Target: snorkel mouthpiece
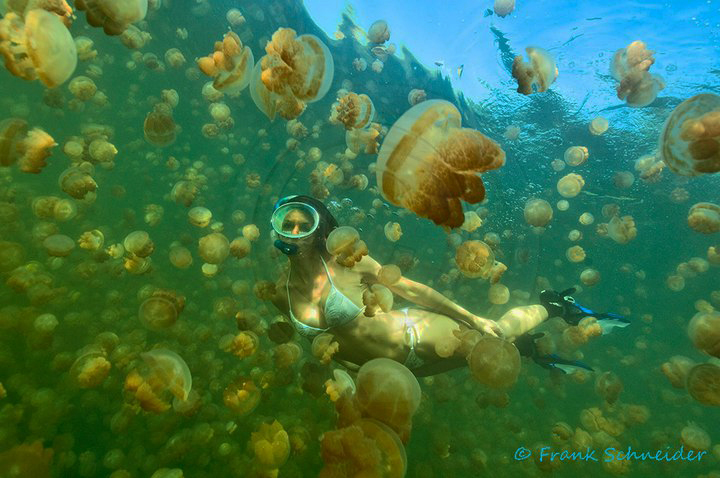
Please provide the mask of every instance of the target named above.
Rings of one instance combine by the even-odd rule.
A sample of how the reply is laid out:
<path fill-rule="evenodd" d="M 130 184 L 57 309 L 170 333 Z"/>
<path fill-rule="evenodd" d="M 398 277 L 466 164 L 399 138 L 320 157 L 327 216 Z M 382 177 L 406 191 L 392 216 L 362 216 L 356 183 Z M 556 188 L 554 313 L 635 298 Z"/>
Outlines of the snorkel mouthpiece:
<path fill-rule="evenodd" d="M 278 249 L 284 254 L 289 256 L 290 255 L 295 255 L 298 251 L 298 246 L 294 244 L 289 244 L 284 242 L 277 238 L 274 242 L 274 246 Z"/>

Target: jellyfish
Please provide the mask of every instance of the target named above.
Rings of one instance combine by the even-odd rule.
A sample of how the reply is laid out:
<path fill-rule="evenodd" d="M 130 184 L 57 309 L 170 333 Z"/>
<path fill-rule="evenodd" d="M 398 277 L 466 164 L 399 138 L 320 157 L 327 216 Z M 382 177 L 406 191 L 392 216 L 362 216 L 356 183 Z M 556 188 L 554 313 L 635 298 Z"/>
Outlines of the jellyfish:
<path fill-rule="evenodd" d="M 188 217 L 190 224 L 200 228 L 208 227 L 212 218 L 212 212 L 207 208 L 198 206 L 191 208 L 188 212 Z"/>
<path fill-rule="evenodd" d="M 662 364 L 661 369 L 662 373 L 666 376 L 669 381 L 674 388 L 685 388 L 686 383 L 689 372 L 696 364 L 692 359 L 682 356 L 677 355 L 672 357 L 666 362 Z"/>
<path fill-rule="evenodd" d="M 230 242 L 224 234 L 218 232 L 217 232 L 206 235 L 199 239 L 199 247 L 198 251 L 201 257 L 206 263 L 213 264 L 220 264 L 230 255 Z"/>
<path fill-rule="evenodd" d="M 692 97 L 679 104 L 673 111 L 664 126 L 660 139 L 660 149 L 663 160 L 674 173 L 685 176 L 693 176 L 720 171 L 720 96 L 713 94 L 701 94 Z"/>
<path fill-rule="evenodd" d="M 466 211 L 464 214 L 464 221 L 461 227 L 461 229 L 467 232 L 473 232 L 482 226 L 483 222 L 479 215 L 474 211 Z"/>
<path fill-rule="evenodd" d="M 602 135 L 608 130 L 609 124 L 608 120 L 603 117 L 595 117 L 591 122 L 589 126 L 589 130 L 592 134 L 597 136 Z"/>
<path fill-rule="evenodd" d="M 107 377 L 111 368 L 111 363 L 107 360 L 105 351 L 100 346 L 92 345 L 79 350 L 77 358 L 70 369 L 69 374 L 75 384 L 81 388 L 94 388 L 100 386 Z"/>
<path fill-rule="evenodd" d="M 390 31 L 389 26 L 385 20 L 377 20 L 372 24 L 368 30 L 367 37 L 371 43 L 380 44 L 384 43 L 389 40 L 390 36 Z"/>
<path fill-rule="evenodd" d="M 126 251 L 142 258 L 150 256 L 154 252 L 155 248 L 154 243 L 147 232 L 139 230 L 132 232 L 126 236 L 123 242 L 123 245 Z"/>
<path fill-rule="evenodd" d="M 415 376 L 404 366 L 396 361 L 384 358 L 378 358 L 366 362 L 359 370 L 356 381 L 357 390 L 356 395 L 360 410 L 364 417 L 375 419 L 387 425 L 397 433 L 403 442 L 407 442 L 412 424 L 412 418 L 420 404 L 421 392 L 419 384 Z"/>
<path fill-rule="evenodd" d="M 271 470 L 276 470 L 282 466 L 288 459 L 290 452 L 290 444 L 288 434 L 279 422 L 276 419 L 272 424 L 264 423 L 260 424 L 258 431 L 252 433 L 251 438 L 250 445 L 254 452 L 255 457 L 255 461 L 261 468 Z"/>
<path fill-rule="evenodd" d="M 355 158 L 360 152 L 364 152 L 367 154 L 377 154 L 379 145 L 378 141 L 380 133 L 379 127 L 374 122 L 368 128 L 362 129 L 354 129 L 346 131 L 345 137 L 347 149 L 345 153 L 345 156 L 351 159 Z"/>
<path fill-rule="evenodd" d="M 326 243 L 327 250 L 331 255 L 335 256 L 335 260 L 340 264 L 346 267 L 352 267 L 365 256 L 369 252 L 367 246 L 364 241 L 360 240 L 358 231 L 349 226 L 342 226 L 333 230 L 328 236 Z"/>
<path fill-rule="evenodd" d="M 326 432 L 322 436 L 321 441 L 322 455 L 325 465 L 320 473 L 320 477 L 329 477 L 339 476 L 404 478 L 407 468 L 407 457 L 403 444 L 397 434 L 389 427 L 375 420 L 369 419 L 361 419 L 356 421 L 350 426 Z"/>
<path fill-rule="evenodd" d="M 18 164 L 21 171 L 28 173 L 39 174 L 46 166 L 47 158 L 52 154 L 50 149 L 58 145 L 51 136 L 40 128 L 33 128 L 19 144 L 19 151 L 21 155 Z"/>
<path fill-rule="evenodd" d="M 493 10 L 495 14 L 501 17 L 504 17 L 512 13 L 515 7 L 515 0 L 494 0 Z"/>
<path fill-rule="evenodd" d="M 601 277 L 600 273 L 595 269 L 591 268 L 587 268 L 582 271 L 580 275 L 580 279 L 583 284 L 587 286 L 593 286 L 599 283 Z"/>
<path fill-rule="evenodd" d="M 172 290 L 156 289 L 152 295 L 143 301 L 139 308 L 138 315 L 142 323 L 148 328 L 152 330 L 161 330 L 173 326 L 176 322 L 185 305 L 185 297 L 178 294 Z"/>
<path fill-rule="evenodd" d="M 244 46 L 238 35 L 233 32 L 229 32 L 224 35 L 223 40 L 215 43 L 214 51 L 211 55 L 197 59 L 198 68 L 204 73 L 214 79 L 212 86 L 217 90 L 225 92 L 232 96 L 236 96 L 249 85 L 253 68 L 255 63 L 252 51 L 248 46 Z"/>
<path fill-rule="evenodd" d="M 485 336 L 476 343 L 467 359 L 473 378 L 489 387 L 499 389 L 509 388 L 516 382 L 520 372 L 520 355 L 516 347 L 506 340 L 495 337 Z"/>
<path fill-rule="evenodd" d="M 304 110 L 307 103 L 318 101 L 327 93 L 332 82 L 334 67 L 332 56 L 326 45 L 316 36 L 308 34 L 297 36 L 294 30 L 287 28 L 280 28 L 273 35 L 271 41 L 265 46 L 266 54 L 255 64 L 250 82 L 251 97 L 258 108 L 272 120 L 277 113 L 286 120 L 297 118 Z"/>
<path fill-rule="evenodd" d="M 695 347 L 701 351 L 715 357 L 720 357 L 720 312 L 713 310 L 699 312 L 693 316 L 688 325 L 688 334 Z"/>
<path fill-rule="evenodd" d="M 695 366 L 688 372 L 687 377 L 686 387 L 693 399 L 702 404 L 710 406 L 720 406 L 720 366 L 708 363 L 704 364 L 700 364 Z"/>
<path fill-rule="evenodd" d="M 68 257 L 75 247 L 75 243 L 72 238 L 62 234 L 53 234 L 43 240 L 43 246 L 50 256 L 59 257 Z"/>
<path fill-rule="evenodd" d="M 600 396 L 610 405 L 616 402 L 624 388 L 622 382 L 618 376 L 612 372 L 604 372 L 597 377 L 595 383 L 595 391 Z"/>
<path fill-rule="evenodd" d="M 84 199 L 90 193 L 94 192 L 97 188 L 97 184 L 91 175 L 94 168 L 90 163 L 85 163 L 81 166 L 74 166 L 67 169 L 60 174 L 58 181 L 61 188 L 67 194 L 76 199 Z"/>
<path fill-rule="evenodd" d="M 369 126 L 375 114 L 375 109 L 372 101 L 368 95 L 350 92 L 338 97 L 337 101 L 331 107 L 331 115 L 329 121 L 334 124 L 343 124 L 346 130 L 357 129 L 361 129 Z"/>
<path fill-rule="evenodd" d="M 655 61 L 652 56 L 654 51 L 647 49 L 645 43 L 641 41 L 634 41 L 625 48 L 616 51 L 613 58 L 610 69 L 612 75 L 620 83 L 617 89 L 617 97 L 626 101 L 629 106 L 638 107 L 647 106 L 655 100 L 658 91 L 664 88 L 664 83 L 661 77 L 647 72 Z"/>
<path fill-rule="evenodd" d="M 461 115 L 455 106 L 445 100 L 433 100 L 423 102 L 407 110 L 391 127 L 380 149 L 376 167 L 377 181 L 384 198 L 394 204 L 410 210 L 419 216 L 427 218 L 438 224 L 453 228 L 461 226 L 464 220 L 460 199 L 472 204 L 482 201 L 485 196 L 485 188 L 478 173 L 501 167 L 505 161 L 505 154 L 498 144 L 473 129 L 461 128 Z"/>
<path fill-rule="evenodd" d="M 238 378 L 227 386 L 223 392 L 223 402 L 227 408 L 237 415 L 242 416 L 248 415 L 257 407 L 260 402 L 261 396 L 261 391 L 251 379 Z"/>
<path fill-rule="evenodd" d="M 571 173 L 558 180 L 557 185 L 557 189 L 561 196 L 568 198 L 576 197 L 580 192 L 585 183 L 585 182 L 582 176 L 574 173 Z"/>
<path fill-rule="evenodd" d="M 698 452 L 707 451 L 711 445 L 711 440 L 709 434 L 693 422 L 689 422 L 680 432 L 680 440 L 682 444 L 691 450 Z"/>
<path fill-rule="evenodd" d="M 145 377 L 145 381 L 151 385 L 155 390 L 167 390 L 177 399 L 183 401 L 187 399 L 192 387 L 192 379 L 190 371 L 186 363 L 179 355 L 172 351 L 165 349 L 155 349 L 140 355 L 144 362 L 149 368 L 149 374 Z"/>
<path fill-rule="evenodd" d="M 348 373 L 343 370 L 335 369 L 333 372 L 333 379 L 328 380 L 325 382 L 326 392 L 332 402 L 337 402 L 340 397 L 344 395 L 354 395 L 356 392 L 356 387 L 354 382 Z"/>
<path fill-rule="evenodd" d="M 384 226 L 384 232 L 385 236 L 388 240 L 392 242 L 396 242 L 399 240 L 403 233 L 402 229 L 399 223 L 390 221 Z"/>
<path fill-rule="evenodd" d="M 388 264 L 383 266 L 382 266 L 378 272 L 378 282 L 386 286 L 391 286 L 398 282 L 402 278 L 402 273 L 399 267 L 393 264 Z"/>
<path fill-rule="evenodd" d="M 707 202 L 700 202 L 691 207 L 688 214 L 688 225 L 697 232 L 704 234 L 711 234 L 720 232 L 720 207 L 719 205 Z"/>
<path fill-rule="evenodd" d="M 510 296 L 510 292 L 507 286 L 499 283 L 495 283 L 490 286 L 488 293 L 488 298 L 491 304 L 500 305 L 506 304 L 509 300 Z"/>
<path fill-rule="evenodd" d="M 52 468 L 53 448 L 44 449 L 42 443 L 39 439 L 31 444 L 17 444 L 4 451 L 0 452 L 0 476 L 11 477 L 21 477 L 48 478 L 52 476 L 51 470 Z"/>
<path fill-rule="evenodd" d="M 333 355 L 339 351 L 339 344 L 333 335 L 328 333 L 321 333 L 313 339 L 311 348 L 313 356 L 317 358 L 323 365 L 328 365 L 332 359 Z"/>
<path fill-rule="evenodd" d="M 558 71 L 554 58 L 544 49 L 537 47 L 527 47 L 526 51 L 530 60 L 529 62 L 525 62 L 522 56 L 515 56 L 512 67 L 512 76 L 518 81 L 518 87 L 517 91 L 525 95 L 529 95 L 534 93 L 547 91 L 552 83 L 557 79 Z"/>
<path fill-rule="evenodd" d="M 277 346 L 274 350 L 274 354 L 275 364 L 277 368 L 287 368 L 298 362 L 298 361 L 302 356 L 302 348 L 297 343 L 289 342 Z"/>
<path fill-rule="evenodd" d="M 485 242 L 477 240 L 463 242 L 456 250 L 455 261 L 459 269 L 466 277 L 486 279 L 490 277 L 492 269 L 495 263 L 495 256 L 493 251 Z"/>
<path fill-rule="evenodd" d="M 546 200 L 535 198 L 531 198 L 525 203 L 524 213 L 525 221 L 530 225 L 536 227 L 544 227 L 549 223 L 553 216 L 552 206 Z"/>
<path fill-rule="evenodd" d="M 143 129 L 146 141 L 155 146 L 164 147 L 173 143 L 176 137 L 177 127 L 174 121 L 171 108 L 165 103 L 157 103 L 152 112 L 148 113 L 144 121 Z"/>
<path fill-rule="evenodd" d="M 607 234 L 614 242 L 621 244 L 626 244 L 637 237 L 637 230 L 634 219 L 628 215 L 622 217 L 622 218 L 616 215 L 610 221 L 607 225 Z"/>
<path fill-rule="evenodd" d="M 12 12 L 5 15 L 0 22 L 0 53 L 5 59 L 5 66 L 14 75 L 29 81 L 39 78 L 42 83 L 49 88 L 57 87 L 71 77 L 77 65 L 77 53 L 76 46 L 71 34 L 57 15 L 40 8 L 28 11 L 24 19 Z"/>
<path fill-rule="evenodd" d="M 576 263 L 582 262 L 586 259 L 586 254 L 583 248 L 579 245 L 575 245 L 567 249 L 566 254 L 567 259 L 571 262 Z"/>
<path fill-rule="evenodd" d="M 0 121 L 0 166 L 5 167 L 9 167 L 17 161 L 21 154 L 21 142 L 27 132 L 27 122 L 19 118 L 9 118 L 4 120 Z"/>
<path fill-rule="evenodd" d="M 91 26 L 98 27 L 102 27 L 104 31 L 107 35 L 120 35 L 133 23 L 137 22 L 144 19 L 147 13 L 148 5 L 148 0 L 75 0 L 75 7 L 79 10 L 86 12 L 87 21 Z"/>
<path fill-rule="evenodd" d="M 379 308 L 384 312 L 388 312 L 392 309 L 393 303 L 393 294 L 388 288 L 381 284 L 373 284 L 363 292 L 362 300 L 365 307 L 364 315 L 368 317 L 372 317 L 377 313 Z"/>
<path fill-rule="evenodd" d="M 564 155 L 564 159 L 567 164 L 571 166 L 578 166 L 585 162 L 589 158 L 589 153 L 587 148 L 583 146 L 571 146 L 565 151 Z"/>

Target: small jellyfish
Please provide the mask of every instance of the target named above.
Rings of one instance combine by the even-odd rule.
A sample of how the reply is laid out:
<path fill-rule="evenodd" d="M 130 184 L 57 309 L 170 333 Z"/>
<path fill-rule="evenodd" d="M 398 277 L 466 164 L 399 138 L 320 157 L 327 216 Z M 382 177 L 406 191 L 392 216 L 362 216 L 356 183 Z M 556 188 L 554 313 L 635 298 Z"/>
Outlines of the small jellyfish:
<path fill-rule="evenodd" d="M 363 292 L 362 300 L 365 307 L 364 315 L 368 317 L 372 317 L 377 313 L 379 308 L 384 312 L 388 312 L 392 309 L 393 303 L 393 294 L 388 288 L 381 284 L 373 284 Z"/>
<path fill-rule="evenodd" d="M 488 300 L 493 304 L 497 305 L 501 305 L 505 304 L 509 301 L 510 295 L 510 291 L 506 285 L 498 283 L 495 283 L 490 286 L 488 293 Z"/>
<path fill-rule="evenodd" d="M 59 257 L 68 257 L 75 247 L 75 241 L 71 238 L 65 235 L 59 234 L 53 234 L 43 240 L 43 246 L 50 256 Z"/>
<path fill-rule="evenodd" d="M 515 56 L 512 67 L 512 75 L 518 82 L 518 92 L 527 95 L 535 93 L 547 91 L 552 83 L 557 79 L 558 71 L 554 58 L 544 49 L 537 47 L 527 47 L 526 51 L 530 60 L 529 62 L 525 62 L 522 56 Z"/>
<path fill-rule="evenodd" d="M 408 102 L 412 107 L 426 100 L 427 96 L 425 91 L 421 89 L 412 89 L 408 94 Z"/>
<path fill-rule="evenodd" d="M 217 232 L 206 235 L 199 239 L 198 246 L 198 251 L 202 259 L 207 263 L 216 265 L 221 263 L 230 255 L 230 242 L 224 234 L 218 232 Z"/>
<path fill-rule="evenodd" d="M 474 211 L 466 211 L 464 214 L 465 218 L 463 223 L 461 229 L 467 232 L 473 232 L 482 226 L 483 222 L 479 215 Z"/>
<path fill-rule="evenodd" d="M 696 424 L 692 422 L 690 422 L 680 431 L 680 440 L 682 444 L 691 450 L 698 452 L 707 451 L 711 445 L 711 439 L 707 432 L 701 428 Z"/>
<path fill-rule="evenodd" d="M 142 323 L 148 328 L 152 330 L 161 330 L 173 326 L 176 322 L 185 305 L 185 297 L 181 296 L 170 290 L 156 289 L 152 295 L 143 301 L 139 308 L 138 315 Z"/>
<path fill-rule="evenodd" d="M 592 134 L 597 136 L 602 135 L 608 130 L 609 124 L 608 120 L 603 117 L 595 117 L 591 122 L 589 126 L 589 130 Z"/>
<path fill-rule="evenodd" d="M 595 269 L 591 268 L 587 268 L 582 271 L 580 275 L 580 279 L 583 284 L 587 286 L 593 286 L 600 282 L 601 277 L 600 273 Z"/>
<path fill-rule="evenodd" d="M 256 462 L 261 468 L 269 470 L 278 470 L 287 460 L 290 453 L 290 444 L 288 434 L 279 422 L 276 420 L 271 424 L 261 423 L 257 432 L 252 432 L 251 437 L 250 445 L 254 452 Z"/>
<path fill-rule="evenodd" d="M 356 384 L 357 388 L 356 395 L 360 409 L 364 417 L 373 418 L 387 425 L 395 431 L 404 442 L 408 441 L 413 417 L 420 403 L 421 395 L 420 387 L 416 377 L 405 367 L 396 361 L 384 358 L 378 358 L 366 362 L 360 369 L 357 376 Z"/>
<path fill-rule="evenodd" d="M 370 42 L 377 44 L 381 44 L 389 40 L 390 36 L 390 28 L 385 20 L 377 20 L 372 24 L 368 30 L 367 37 Z"/>
<path fill-rule="evenodd" d="M 130 233 L 124 238 L 123 245 L 126 251 L 131 253 L 139 257 L 144 258 L 149 256 L 154 252 L 155 248 L 154 243 L 147 232 L 139 230 Z"/>
<path fill-rule="evenodd" d="M 688 373 L 686 387 L 693 399 L 702 404 L 710 406 L 720 406 L 720 367 L 713 364 L 707 363 L 694 366 Z"/>
<path fill-rule="evenodd" d="M 717 204 L 706 202 L 701 202 L 692 206 L 689 211 L 687 220 L 690 227 L 697 232 L 704 234 L 711 234 L 720 232 L 720 208 Z"/>
<path fill-rule="evenodd" d="M 212 212 L 206 208 L 200 206 L 191 208 L 188 212 L 188 217 L 190 224 L 200 228 L 208 227 L 212 218 Z"/>
<path fill-rule="evenodd" d="M 595 383 L 595 390 L 598 395 L 604 399 L 607 403 L 611 405 L 617 401 L 621 392 L 623 391 L 624 387 L 619 377 L 612 372 L 604 372 L 597 377 Z"/>
<path fill-rule="evenodd" d="M 714 310 L 699 312 L 691 319 L 688 325 L 688 335 L 696 348 L 701 351 L 715 357 L 720 357 L 720 312 Z"/>
<path fill-rule="evenodd" d="M 366 255 L 369 253 L 366 243 L 361 240 L 357 230 L 349 226 L 342 226 L 333 230 L 328 236 L 326 243 L 327 250 L 331 255 L 335 256 L 335 260 L 340 264 L 346 267 L 352 267 Z"/>
<path fill-rule="evenodd" d="M 386 286 L 391 286 L 397 283 L 402 277 L 402 273 L 399 267 L 393 264 L 388 264 L 383 266 L 382 266 L 378 272 L 378 282 Z"/>
<path fill-rule="evenodd" d="M 157 103 L 152 112 L 148 113 L 144 122 L 144 136 L 147 141 L 154 146 L 163 147 L 167 146 L 173 143 L 176 137 L 177 127 L 173 118 L 171 109 L 166 103 Z"/>
<path fill-rule="evenodd" d="M 234 413 L 240 416 L 244 416 L 249 414 L 259 405 L 261 398 L 261 391 L 251 379 L 238 378 L 227 386 L 223 392 L 223 404 Z"/>
<path fill-rule="evenodd" d="M 140 355 L 143 360 L 148 366 L 150 370 L 150 374 L 146 377 L 146 381 L 154 388 L 158 387 L 169 392 L 176 398 L 182 401 L 187 399 L 192 387 L 192 379 L 190 371 L 186 363 L 179 355 L 172 351 L 165 349 L 155 349 Z"/>
<path fill-rule="evenodd" d="M 530 225 L 536 227 L 544 227 L 549 223 L 553 216 L 552 206 L 545 200 L 536 198 L 532 198 L 527 201 L 525 205 L 524 212 L 525 221 Z"/>
<path fill-rule="evenodd" d="M 75 384 L 81 388 L 94 388 L 99 386 L 104 382 L 108 375 L 111 368 L 111 363 L 107 360 L 105 351 L 100 347 L 96 345 L 92 345 L 79 350 L 77 358 L 70 369 L 69 374 Z"/>
<path fill-rule="evenodd" d="M 589 155 L 588 149 L 583 146 L 571 146 L 565 151 L 564 155 L 564 159 L 567 164 L 571 166 L 578 166 L 584 163 L 588 159 Z"/>
<path fill-rule="evenodd" d="M 576 263 L 582 262 L 585 260 L 586 256 L 585 250 L 579 245 L 575 245 L 567 249 L 566 254 L 567 259 L 571 262 Z"/>
<path fill-rule="evenodd" d="M 339 99 L 331 106 L 331 115 L 329 121 L 334 124 L 342 124 L 347 130 L 356 129 L 361 129 L 369 126 L 375 115 L 375 109 L 372 100 L 366 95 L 350 92 L 337 98 Z"/>
<path fill-rule="evenodd" d="M 199 58 L 197 64 L 200 70 L 205 74 L 214 78 L 212 86 L 217 90 L 227 93 L 232 96 L 236 96 L 249 85 L 255 61 L 252 51 L 248 46 L 244 46 L 238 35 L 232 31 L 225 34 L 222 41 L 215 42 L 214 51 L 211 55 Z"/>
<path fill-rule="evenodd" d="M 607 225 L 607 234 L 614 242 L 621 244 L 626 244 L 637 237 L 637 229 L 634 220 L 632 216 L 627 215 L 622 217 L 614 216 Z"/>
<path fill-rule="evenodd" d="M 516 347 L 506 340 L 495 337 L 485 336 L 476 343 L 467 359 L 472 374 L 474 378 L 488 387 L 502 389 L 511 387 L 517 381 L 520 371 L 520 355 Z"/>
<path fill-rule="evenodd" d="M 393 242 L 397 242 L 403 234 L 402 229 L 399 223 L 390 221 L 384 227 L 384 232 L 385 236 L 389 241 Z"/>
<path fill-rule="evenodd" d="M 459 269 L 466 277 L 475 278 L 479 277 L 486 279 L 490 277 L 492 269 L 495 263 L 495 255 L 490 246 L 483 241 L 475 240 L 463 242 L 456 250 L 455 261 Z"/>
<path fill-rule="evenodd" d="M 585 183 L 583 177 L 575 173 L 571 173 L 558 180 L 557 185 L 557 189 L 561 196 L 568 198 L 576 197 L 580 192 Z"/>
<path fill-rule="evenodd" d="M 677 355 L 672 357 L 666 362 L 662 364 L 661 371 L 667 378 L 672 386 L 680 389 L 685 388 L 689 372 L 696 364 L 693 360 L 684 356 Z"/>
<path fill-rule="evenodd" d="M 328 333 L 321 333 L 313 339 L 311 350 L 314 357 L 316 357 L 319 361 L 325 365 L 330 363 L 334 354 L 336 354 L 339 350 L 339 344 L 333 335 Z"/>
<path fill-rule="evenodd" d="M 495 14 L 501 17 L 504 17 L 512 13 L 515 7 L 515 0 L 494 0 L 493 10 Z"/>
<path fill-rule="evenodd" d="M 110 2 L 106 0 L 75 0 L 75 7 L 79 10 L 85 11 L 88 23 L 92 26 L 97 27 L 102 27 L 104 31 L 107 35 L 120 35 L 133 23 L 137 22 L 144 19 L 147 13 L 148 5 L 148 0 L 119 0 Z"/>

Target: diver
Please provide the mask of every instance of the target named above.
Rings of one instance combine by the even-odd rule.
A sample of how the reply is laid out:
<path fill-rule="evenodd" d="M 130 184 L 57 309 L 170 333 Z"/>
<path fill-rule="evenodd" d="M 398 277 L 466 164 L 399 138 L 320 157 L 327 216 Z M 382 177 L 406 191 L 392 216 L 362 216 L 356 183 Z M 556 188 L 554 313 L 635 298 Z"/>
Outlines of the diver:
<path fill-rule="evenodd" d="M 381 265 L 367 254 L 351 268 L 339 265 L 327 251 L 326 240 L 330 232 L 339 226 L 337 221 L 322 202 L 311 197 L 297 195 L 278 199 L 273 209 L 271 220 L 275 247 L 289 258 L 288 266 L 279 276 L 272 302 L 288 319 L 299 334 L 311 340 L 324 332 L 331 333 L 340 346 L 334 359 L 348 368 L 356 370 L 366 361 L 380 357 L 390 358 L 404 364 L 417 376 L 432 375 L 466 365 L 466 359 L 458 353 L 448 358 L 439 357 L 435 350 L 438 344 L 444 342 L 457 331 L 475 329 L 483 334 L 502 337 L 511 341 L 520 338 L 522 349 L 532 358 L 534 339 L 522 336 L 548 318 L 548 309 L 542 305 L 522 306 L 511 309 L 496 322 L 474 315 L 432 288 L 404 277 L 389 287 L 392 293 L 411 302 L 414 306 L 377 313 L 371 317 L 364 316 L 363 291 L 376 282 Z M 547 304 L 555 315 L 560 306 L 549 300 Z M 547 356 L 534 361 L 548 361 Z"/>

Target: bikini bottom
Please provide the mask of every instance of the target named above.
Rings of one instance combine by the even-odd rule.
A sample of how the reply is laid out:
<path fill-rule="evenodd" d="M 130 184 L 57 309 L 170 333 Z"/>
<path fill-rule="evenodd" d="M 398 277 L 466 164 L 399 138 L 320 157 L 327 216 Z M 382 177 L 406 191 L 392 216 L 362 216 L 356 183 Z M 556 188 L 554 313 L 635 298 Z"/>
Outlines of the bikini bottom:
<path fill-rule="evenodd" d="M 415 349 L 419 341 L 418 334 L 415 324 L 409 319 L 408 312 L 408 308 L 401 309 L 405 314 L 406 318 L 405 322 L 406 328 L 406 334 L 409 338 L 410 350 L 404 363 L 405 367 L 411 370 L 415 369 L 425 364 L 424 359 L 420 358 Z"/>

